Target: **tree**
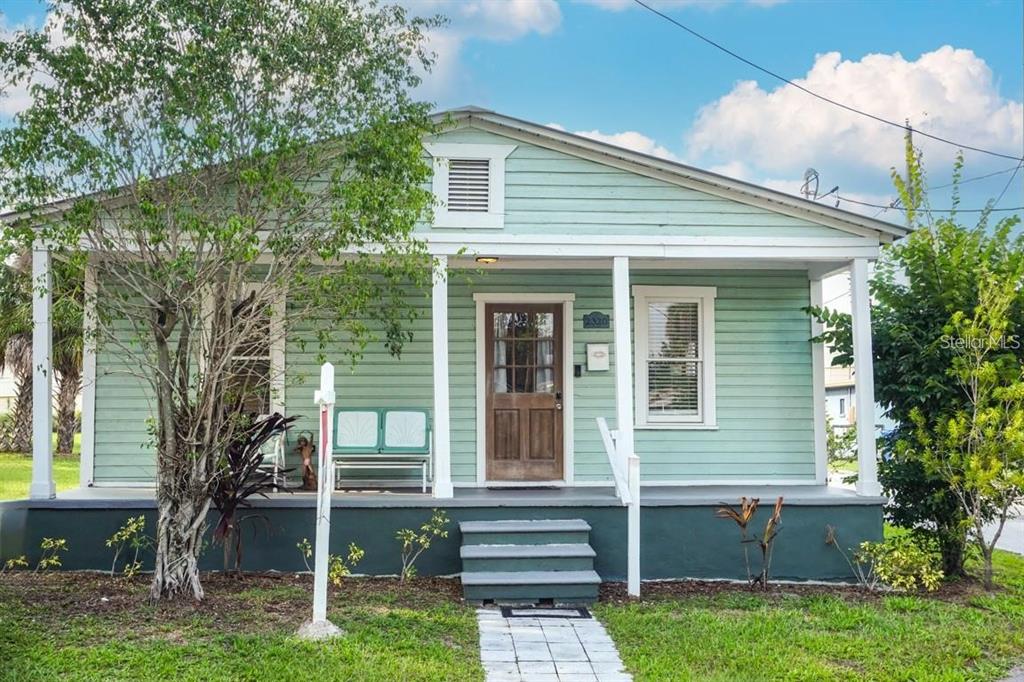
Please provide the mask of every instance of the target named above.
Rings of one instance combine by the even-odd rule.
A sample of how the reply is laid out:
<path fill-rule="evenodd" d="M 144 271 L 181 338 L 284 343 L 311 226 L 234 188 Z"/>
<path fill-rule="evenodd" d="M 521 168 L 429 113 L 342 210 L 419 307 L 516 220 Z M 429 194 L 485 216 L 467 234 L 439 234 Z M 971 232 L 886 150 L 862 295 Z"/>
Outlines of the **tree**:
<path fill-rule="evenodd" d="M 826 450 L 828 463 L 832 464 L 852 461 L 856 459 L 856 450 L 857 438 L 856 429 L 852 427 L 836 428 L 830 416 L 826 414 Z"/>
<path fill-rule="evenodd" d="M 916 409 L 932 424 L 943 413 L 965 407 L 967 399 L 956 379 L 949 374 L 956 352 L 943 342 L 952 316 L 958 311 L 972 315 L 979 301 L 981 285 L 987 276 L 1011 280 L 1024 258 L 1024 238 L 1011 236 L 1019 218 L 1012 215 L 991 226 L 989 212 L 983 212 L 974 227 L 961 226 L 956 213 L 934 218 L 928 209 L 926 183 L 919 154 L 908 136 L 906 145 L 907 175 L 901 176 L 894 168 L 892 176 L 913 233 L 884 251 L 871 282 L 875 396 L 897 427 L 880 441 L 879 478 L 890 501 L 885 510 L 889 522 L 935 538 L 942 553 L 944 574 L 952 576 L 963 574 L 966 540 L 964 510 L 945 477 L 926 467 L 914 449 L 901 449 L 898 444 L 913 438 L 911 413 Z M 837 311 L 818 308 L 810 311 L 829 328 L 820 338 L 835 349 L 834 365 L 847 366 L 853 363 L 851 318 Z M 1024 333 L 1024 296 L 1019 292 L 1010 309 L 1011 335 Z M 963 171 L 960 158 L 954 168 L 953 206 L 960 204 L 956 185 Z M 1024 349 L 1013 351 L 1018 360 L 1024 360 Z"/>
<path fill-rule="evenodd" d="M 5 365 L 11 368 L 16 382 L 15 408 L 0 437 L 0 450 L 19 452 L 31 451 L 32 423 L 32 302 L 30 266 L 25 256 L 14 261 L 10 267 L 0 268 L 0 345 L 5 351 L 0 359 L 0 369 Z M 56 408 L 57 454 L 72 455 L 74 437 L 79 428 L 76 412 L 76 400 L 81 388 L 83 339 L 82 296 L 82 271 L 80 263 L 74 260 L 61 260 L 55 264 L 53 275 L 54 296 L 52 333 L 53 337 L 52 354 L 54 375 L 56 380 Z"/>
<path fill-rule="evenodd" d="M 213 489 L 226 447 L 281 383 L 252 352 L 286 333 L 278 302 L 287 295 L 287 318 L 303 323 L 289 338 L 325 351 L 328 343 L 339 342 L 354 362 L 366 344 L 379 339 L 396 355 L 410 336 L 405 323 L 415 315 L 409 293 L 430 284 L 431 261 L 412 229 L 430 208 L 429 167 L 422 156 L 422 136 L 433 130 L 426 106 L 408 95 L 432 60 L 423 50 L 423 31 L 435 22 L 409 18 L 404 9 L 355 0 L 217 0 L 74 0 L 50 8 L 66 39 L 52 42 L 46 33 L 21 33 L 2 46 L 0 69 L 8 82 L 33 81 L 33 102 L 0 137 L 0 159 L 9 178 L 0 203 L 19 207 L 23 217 L 9 233 L 22 246 L 35 238 L 95 253 L 97 275 L 94 304 L 97 342 L 117 352 L 127 370 L 147 383 L 154 414 L 151 431 L 157 466 L 157 524 L 152 597 L 204 597 L 197 566 Z"/>
<path fill-rule="evenodd" d="M 30 295 L 24 276 L 15 269 L 0 265 L 0 371 L 10 370 L 15 384 L 15 398 L 13 408 L 0 427 L 0 451 L 27 452 L 31 450 L 32 418 L 31 314 L 26 318 L 25 301 Z"/>
<path fill-rule="evenodd" d="M 985 275 L 981 286 L 979 303 L 971 315 L 956 310 L 947 326 L 947 342 L 956 352 L 949 373 L 962 389 L 966 404 L 933 416 L 917 408 L 912 410 L 913 438 L 899 442 L 900 450 L 922 461 L 927 471 L 941 477 L 959 502 L 969 535 L 980 551 L 983 561 L 983 580 L 987 589 L 993 588 L 993 553 L 1009 515 L 1015 506 L 1024 501 L 1024 365 L 1010 350 L 1019 348 L 1022 339 L 1007 332 L 1013 326 L 1008 314 L 1024 287 L 1024 266 L 1008 280 Z M 986 522 L 994 518 L 994 527 L 990 539 L 985 536 Z"/>

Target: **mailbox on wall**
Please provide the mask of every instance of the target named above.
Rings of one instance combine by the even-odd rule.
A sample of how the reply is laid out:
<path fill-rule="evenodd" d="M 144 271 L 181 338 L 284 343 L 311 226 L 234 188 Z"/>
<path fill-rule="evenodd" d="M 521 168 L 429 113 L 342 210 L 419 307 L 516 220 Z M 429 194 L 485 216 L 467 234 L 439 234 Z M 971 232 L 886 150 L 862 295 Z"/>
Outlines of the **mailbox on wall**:
<path fill-rule="evenodd" d="M 604 343 L 586 343 L 587 367 L 587 371 L 609 371 L 609 345 Z"/>

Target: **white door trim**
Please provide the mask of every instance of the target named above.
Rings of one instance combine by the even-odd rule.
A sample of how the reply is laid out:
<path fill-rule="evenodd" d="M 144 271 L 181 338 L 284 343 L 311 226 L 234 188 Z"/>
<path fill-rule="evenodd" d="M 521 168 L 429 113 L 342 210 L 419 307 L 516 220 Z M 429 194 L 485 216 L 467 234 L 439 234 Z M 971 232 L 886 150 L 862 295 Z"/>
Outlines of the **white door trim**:
<path fill-rule="evenodd" d="M 476 487 L 496 486 L 507 487 L 536 487 L 538 482 L 487 481 L 486 474 L 486 384 L 485 372 L 486 358 L 485 335 L 486 324 L 485 307 L 487 303 L 561 303 L 563 315 L 562 326 L 563 394 L 563 463 L 564 477 L 562 481 L 542 482 L 538 485 L 574 486 L 574 424 L 573 349 L 573 313 L 574 293 L 473 293 L 476 309 L 475 319 L 476 355 Z"/>

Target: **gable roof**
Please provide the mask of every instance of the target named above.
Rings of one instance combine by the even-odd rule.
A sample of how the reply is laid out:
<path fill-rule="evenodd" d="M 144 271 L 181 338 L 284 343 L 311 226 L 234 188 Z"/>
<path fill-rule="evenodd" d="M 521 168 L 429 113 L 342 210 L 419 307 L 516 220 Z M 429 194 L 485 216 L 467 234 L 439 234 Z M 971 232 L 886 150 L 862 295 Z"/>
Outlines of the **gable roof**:
<path fill-rule="evenodd" d="M 456 128 L 471 126 L 619 168 L 688 188 L 810 221 L 859 235 L 871 234 L 881 241 L 890 242 L 912 232 L 909 228 L 807 200 L 786 193 L 596 140 L 473 106 L 467 106 L 433 114 L 434 123 L 452 122 Z"/>

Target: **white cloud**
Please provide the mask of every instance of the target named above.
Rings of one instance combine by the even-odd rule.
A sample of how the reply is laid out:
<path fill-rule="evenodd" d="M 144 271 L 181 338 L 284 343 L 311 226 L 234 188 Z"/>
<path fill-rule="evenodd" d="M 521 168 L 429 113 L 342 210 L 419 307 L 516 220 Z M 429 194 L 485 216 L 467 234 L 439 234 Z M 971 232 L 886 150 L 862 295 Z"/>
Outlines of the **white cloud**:
<path fill-rule="evenodd" d="M 597 129 L 589 131 L 575 131 L 574 134 L 634 151 L 673 161 L 680 161 L 679 157 L 664 146 L 660 145 L 653 139 L 636 131 L 626 131 L 618 133 L 603 133 Z M 553 122 L 546 124 L 546 127 L 563 132 L 567 130 L 563 125 Z"/>
<path fill-rule="evenodd" d="M 870 54 L 857 61 L 843 60 L 837 51 L 819 55 L 808 74 L 795 82 L 811 90 L 851 106 L 894 121 L 908 119 L 916 129 L 980 147 L 1019 155 L 1024 139 L 1024 104 L 1001 97 L 989 66 L 972 51 L 945 46 L 911 61 L 898 54 Z M 724 163 L 739 157 L 769 175 L 802 173 L 804 167 L 857 169 L 877 172 L 902 163 L 902 131 L 813 98 L 791 86 L 780 86 L 768 92 L 751 80 L 737 83 L 731 92 L 701 109 L 688 135 L 688 156 L 710 163 Z M 956 149 L 919 136 L 914 140 L 924 146 L 929 162 L 948 163 Z"/>
<path fill-rule="evenodd" d="M 406 0 L 405 4 L 418 16 L 444 15 L 450 21 L 444 26 L 430 31 L 427 36 L 428 49 L 435 54 L 435 63 L 431 72 L 424 75 L 424 83 L 419 92 L 423 97 L 437 97 L 446 93 L 456 85 L 462 72 L 459 61 L 466 40 L 477 39 L 499 42 L 513 41 L 532 33 L 548 35 L 560 26 L 562 15 L 556 0 Z"/>
<path fill-rule="evenodd" d="M 628 131 L 607 134 L 595 129 L 590 131 L 576 131 L 575 134 L 592 139 L 628 149 L 668 160 L 678 161 L 679 157 L 665 147 L 658 144 L 653 139 L 635 131 Z M 550 123 L 549 126 L 564 130 L 565 129 Z"/>

